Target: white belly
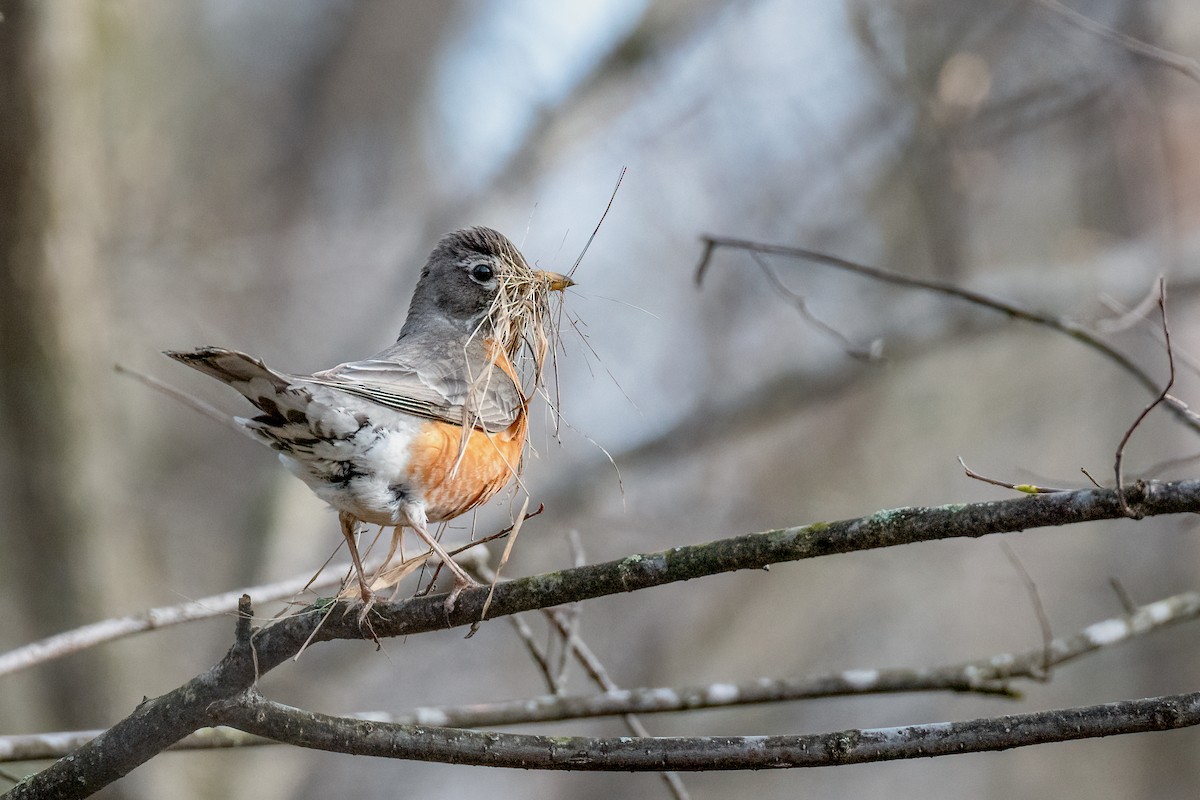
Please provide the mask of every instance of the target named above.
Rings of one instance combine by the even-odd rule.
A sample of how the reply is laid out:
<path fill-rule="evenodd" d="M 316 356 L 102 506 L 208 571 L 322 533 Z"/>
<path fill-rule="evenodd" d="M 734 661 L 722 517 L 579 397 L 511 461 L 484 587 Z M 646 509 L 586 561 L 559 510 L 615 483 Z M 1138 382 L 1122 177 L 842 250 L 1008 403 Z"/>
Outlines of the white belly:
<path fill-rule="evenodd" d="M 338 510 L 351 514 L 363 522 L 387 526 L 405 523 L 400 507 L 402 502 L 423 502 L 406 482 L 410 447 L 424 422 L 415 418 L 401 417 L 387 427 L 365 427 L 348 438 L 318 442 L 310 448 L 279 452 L 279 457 L 284 466 L 303 481 L 320 498 Z"/>

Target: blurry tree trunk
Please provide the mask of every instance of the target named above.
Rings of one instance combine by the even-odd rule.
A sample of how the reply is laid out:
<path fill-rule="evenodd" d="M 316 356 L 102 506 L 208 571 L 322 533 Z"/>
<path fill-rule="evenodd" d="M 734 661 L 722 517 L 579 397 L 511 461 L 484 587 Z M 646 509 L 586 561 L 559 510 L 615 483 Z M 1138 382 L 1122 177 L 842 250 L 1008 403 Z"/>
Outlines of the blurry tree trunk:
<path fill-rule="evenodd" d="M 98 615 L 107 543 L 97 541 L 111 500 L 104 487 L 121 479 L 100 448 L 104 426 L 113 424 L 96 377 L 111 368 L 105 351 L 104 298 L 96 258 L 99 206 L 92 193 L 97 184 L 89 173 L 100 164 L 97 124 L 89 114 L 98 104 L 87 99 L 96 64 L 89 59 L 88 5 L 4 3 L 0 35 L 0 267 L 0 417 L 16 422 L 0 433 L 0 478 L 10 487 L 8 504 L 0 510 L 3 575 L 19 605 L 6 608 L 6 630 L 17 639 L 48 635 Z M 100 655 L 60 662 L 39 673 L 36 704 L 47 715 L 41 725 L 96 723 L 106 720 L 111 674 Z M 55 26 L 56 52 L 49 58 L 47 29 Z"/>

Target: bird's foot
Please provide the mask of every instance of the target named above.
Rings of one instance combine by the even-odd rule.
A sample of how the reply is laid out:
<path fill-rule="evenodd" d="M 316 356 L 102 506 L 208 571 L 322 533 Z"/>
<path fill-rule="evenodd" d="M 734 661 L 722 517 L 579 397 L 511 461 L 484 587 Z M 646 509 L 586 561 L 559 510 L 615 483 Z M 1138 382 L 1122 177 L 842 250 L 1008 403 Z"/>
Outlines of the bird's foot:
<path fill-rule="evenodd" d="M 463 571 L 459 570 L 454 573 L 454 584 L 442 605 L 447 616 L 454 610 L 458 599 L 464 589 L 482 586 Z"/>
<path fill-rule="evenodd" d="M 364 594 L 362 605 L 358 615 L 358 623 L 361 627 L 366 621 L 370 612 L 378 599 L 377 595 L 368 592 Z"/>

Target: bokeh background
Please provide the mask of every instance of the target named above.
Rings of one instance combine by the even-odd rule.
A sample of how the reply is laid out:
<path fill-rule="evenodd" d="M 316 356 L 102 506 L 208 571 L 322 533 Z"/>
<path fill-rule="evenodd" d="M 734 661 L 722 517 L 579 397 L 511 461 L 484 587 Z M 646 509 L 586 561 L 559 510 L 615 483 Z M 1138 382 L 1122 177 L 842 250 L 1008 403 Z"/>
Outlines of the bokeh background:
<path fill-rule="evenodd" d="M 746 254 L 720 251 L 700 288 L 692 280 L 705 232 L 821 249 L 916 276 L 951 281 L 1101 328 L 1150 295 L 1156 275 L 1168 275 L 1182 398 L 1196 403 L 1200 84 L 1187 66 L 1140 56 L 1047 3 L 1018 0 L 692 0 L 377 2 L 360 0 L 0 1 L 0 650 L 90 622 L 316 569 L 337 543 L 336 519 L 258 445 L 112 371 L 115 362 L 158 376 L 234 413 L 244 410 L 237 395 L 160 357 L 159 350 L 213 344 L 242 348 L 285 370 L 308 371 L 371 354 L 395 338 L 422 260 L 442 233 L 474 223 L 505 230 L 542 267 L 565 268 L 579 255 L 623 166 L 629 172 L 572 288 L 556 379 L 564 425 L 555 439 L 541 416 L 524 483 L 547 512 L 524 526 L 508 575 L 572 564 L 568 531 L 578 530 L 588 561 L 894 506 L 998 498 L 1006 492 L 964 478 L 954 458 L 1008 480 L 1082 486 L 1081 465 L 1105 480 L 1120 436 L 1150 396 L 1124 373 L 1074 341 L 961 303 L 781 259 L 768 262 L 814 314 L 862 347 L 879 342 L 885 359 L 867 364 L 801 316 Z M 586 604 L 580 630 L 622 686 L 691 684 L 891 665 L 927 665 L 1040 646 L 1039 628 L 1021 579 L 993 537 L 869 552 L 708 579 Z M 846 769 L 684 776 L 693 797 L 1192 797 L 1200 780 L 1195 730 Z M 534 773 L 367 760 L 281 748 L 161 756 L 102 793 L 109 798 L 523 797 L 667 797 L 656 776 Z M 1200 628 L 1183 626 L 1066 667 L 1020 702 L 928 695 L 767 706 L 647 719 L 653 734 L 798 733 L 943 720 L 1195 690 Z M 459 631 L 383 643 L 321 645 L 263 680 L 270 697 L 320 711 L 390 710 L 524 697 L 545 689 L 509 626 L 495 622 L 466 642 Z M 222 618 L 107 645 L 0 681 L 0 733 L 104 727 L 215 662 L 231 641 L 233 620 Z M 1005 537 L 1036 582 L 1056 635 L 1121 612 L 1110 576 L 1140 602 L 1197 587 L 1200 547 L 1194 517 L 1038 531 Z M 1189 57 L 1200 53 L 1200 7 L 1190 0 L 1071 0 L 1092 21 Z M 1132 473 L 1197 452 L 1196 437 L 1159 412 L 1137 434 L 1126 460 Z M 1153 313 L 1108 335 L 1154 375 L 1167 376 Z M 526 727 L 526 731 L 622 734 L 619 720 Z M 511 512 L 500 499 L 475 524 L 493 531 Z M 1155 473 L 1162 478 L 1195 473 L 1194 460 Z"/>

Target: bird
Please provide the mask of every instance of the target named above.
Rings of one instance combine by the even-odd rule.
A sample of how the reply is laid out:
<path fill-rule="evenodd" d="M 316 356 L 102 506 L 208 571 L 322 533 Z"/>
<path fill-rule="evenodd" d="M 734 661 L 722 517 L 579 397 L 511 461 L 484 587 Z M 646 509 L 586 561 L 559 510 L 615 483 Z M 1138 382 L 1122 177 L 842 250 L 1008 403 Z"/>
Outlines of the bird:
<path fill-rule="evenodd" d="M 310 374 L 281 373 L 246 353 L 214 346 L 163 353 L 231 387 L 243 395 L 260 413 L 233 419 L 241 431 L 278 452 L 279 461 L 338 513 L 340 529 L 351 554 L 365 616 L 381 584 L 388 585 L 385 571 L 405 528 L 411 529 L 453 574 L 454 584 L 444 603 L 449 612 L 462 591 L 476 584 L 429 532 L 430 524 L 451 520 L 490 500 L 519 474 L 524 451 L 530 404 L 542 381 L 542 364 L 553 343 L 549 297 L 575 284 L 567 275 L 532 268 L 512 241 L 491 227 L 472 227 L 450 233 L 439 241 L 424 264 L 397 341 L 374 356 Z M 382 565 L 369 580 L 355 541 L 360 522 L 394 528 L 391 547 Z"/>

